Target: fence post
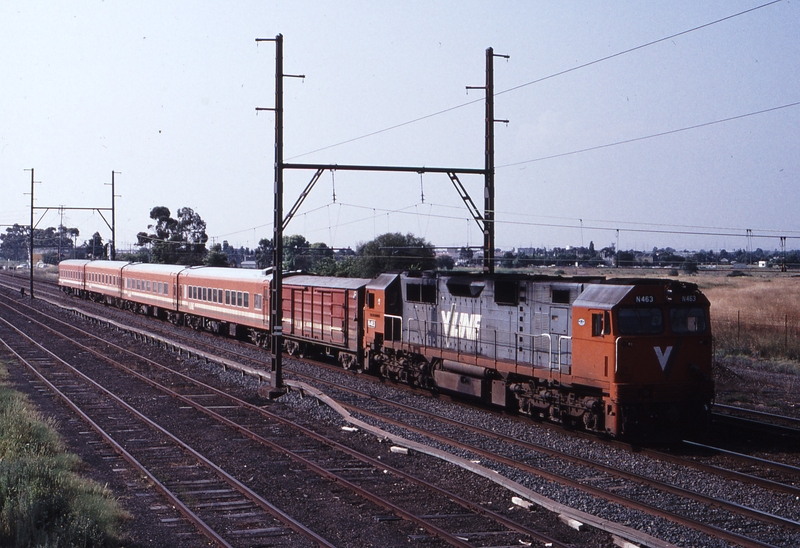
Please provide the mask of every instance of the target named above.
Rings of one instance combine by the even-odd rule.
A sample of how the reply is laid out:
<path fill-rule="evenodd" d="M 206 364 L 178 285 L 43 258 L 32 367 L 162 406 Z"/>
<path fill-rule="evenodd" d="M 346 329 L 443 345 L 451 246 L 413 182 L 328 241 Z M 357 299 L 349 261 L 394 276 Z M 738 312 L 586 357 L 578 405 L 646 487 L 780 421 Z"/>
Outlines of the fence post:
<path fill-rule="evenodd" d="M 740 343 L 740 310 L 737 310 L 737 337 L 736 341 L 737 343 L 737 347 Z"/>

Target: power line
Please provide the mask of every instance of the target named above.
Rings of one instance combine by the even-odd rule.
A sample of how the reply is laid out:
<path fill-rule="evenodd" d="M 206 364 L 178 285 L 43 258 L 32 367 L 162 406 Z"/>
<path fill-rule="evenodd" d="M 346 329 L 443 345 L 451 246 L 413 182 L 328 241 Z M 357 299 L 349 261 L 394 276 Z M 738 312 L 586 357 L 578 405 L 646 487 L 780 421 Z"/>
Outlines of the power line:
<path fill-rule="evenodd" d="M 636 51 L 684 35 L 697 31 L 702 29 L 746 14 L 769 6 L 783 0 L 774 0 L 764 4 L 700 25 L 665 37 L 594 60 L 538 79 L 513 87 L 495 94 L 496 96 L 507 93 L 566 74 Z"/>
<path fill-rule="evenodd" d="M 800 105 L 800 101 L 792 103 L 726 118 L 653 134 L 595 146 L 568 152 L 517 162 L 496 166 L 498 169 L 531 163 L 568 156 L 611 147 L 645 140 L 714 125 L 748 117 L 793 107 Z"/>
<path fill-rule="evenodd" d="M 783 0 L 773 0 L 766 3 L 698 26 L 664 37 L 567 69 L 494 93 L 494 97 L 508 93 L 597 64 L 610 60 L 623 55 L 637 51 L 668 40 L 694 32 L 778 3 Z M 401 123 L 313 150 L 286 159 L 291 160 L 371 137 L 444 114 L 475 104 L 484 102 L 484 98 L 470 101 Z"/>

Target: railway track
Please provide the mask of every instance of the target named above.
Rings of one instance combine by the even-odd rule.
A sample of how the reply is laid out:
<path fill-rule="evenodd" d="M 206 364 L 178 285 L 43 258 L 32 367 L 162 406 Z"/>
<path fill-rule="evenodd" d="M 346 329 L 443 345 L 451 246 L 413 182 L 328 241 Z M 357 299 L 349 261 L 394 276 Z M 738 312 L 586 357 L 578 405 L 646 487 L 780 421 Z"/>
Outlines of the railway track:
<path fill-rule="evenodd" d="M 157 366 L 149 359 L 132 367 L 104 357 L 106 352 L 127 353 L 124 349 L 110 346 L 107 341 L 95 340 L 91 342 L 105 348 L 103 353 L 84 342 L 76 354 L 90 354 L 127 371 L 122 381 L 108 377 L 108 367 L 94 367 L 91 376 L 105 376 L 104 384 L 119 383 L 117 391 L 136 395 L 133 399 L 146 402 L 147 414 L 163 417 L 180 415 L 180 422 L 188 423 L 187 411 L 192 410 L 203 415 L 190 421 L 196 427 L 188 429 L 203 432 L 202 436 L 187 436 L 192 442 L 170 439 L 178 449 L 168 449 L 164 440 L 144 440 L 140 427 L 127 425 L 116 429 L 134 437 L 137 446 L 145 445 L 144 452 L 163 456 L 150 473 L 154 480 L 165 474 L 158 464 L 179 462 L 175 453 L 189 452 L 219 477 L 224 469 L 192 447 L 203 445 L 208 454 L 219 453 L 219 443 L 209 445 L 208 432 L 225 425 L 225 446 L 236 446 L 238 453 L 245 444 L 256 442 L 258 447 L 249 453 L 272 451 L 300 466 L 329 481 L 338 489 L 345 487 L 355 495 L 385 510 L 380 518 L 372 518 L 371 522 L 387 523 L 399 517 L 413 526 L 414 531 L 404 533 L 409 538 L 430 537 L 454 546 L 484 546 L 489 539 L 493 543 L 541 542 L 556 546 L 566 545 L 466 499 L 389 466 L 384 462 L 354 450 L 221 391 L 159 367 L 157 373 L 135 372 L 134 368 L 151 370 Z M 212 480 L 204 479 L 158 480 L 163 484 L 181 483 L 194 486 L 188 498 L 199 498 L 203 495 L 223 498 L 207 504 L 211 508 L 229 508 L 228 504 L 256 504 L 254 492 L 249 503 L 229 500 L 231 490 L 246 488 L 241 480 L 227 479 L 228 486 L 200 485 Z M 228 524 L 220 528 L 248 536 L 247 541 L 213 539 L 221 545 L 248 545 L 258 534 L 271 535 L 282 534 L 277 526 L 233 527 Z M 61 323 L 58 334 L 75 343 L 89 335 Z M 95 405 L 97 415 L 119 422 L 121 411 Z M 77 395 L 89 392 L 87 386 L 100 387 L 77 373 L 77 367 L 70 370 L 84 380 Z M 161 435 L 167 435 L 167 429 L 150 421 L 147 426 Z M 30 314 L 21 323 L 44 329 Z M 308 530 L 300 527 L 283 513 L 285 525 L 291 528 Z M 194 470 L 200 465 L 187 463 L 176 466 L 181 470 Z M 237 469 L 255 464 L 231 462 L 229 467 Z M 115 403 L 134 415 L 133 407 L 120 401 Z M 322 545 L 331 545 L 321 537 L 311 537 L 312 541 Z M 112 400 L 112 390 L 102 389 L 104 397 Z M 4 332 L 11 329 L 10 323 L 5 323 L 3 338 L 12 338 Z M 252 521 L 252 509 L 240 512 Z M 131 377 L 147 385 L 134 387 Z M 138 412 L 137 420 L 146 422 L 145 413 Z M 328 500 L 324 505 L 330 511 L 336 505 Z M 81 407 L 76 396 L 70 399 L 76 407 Z M 319 497 L 319 482 L 311 490 Z M 297 545 L 297 539 L 289 539 L 286 545 Z M 95 394 L 89 399 L 95 403 L 99 397 Z M 69 379 L 69 386 L 78 384 L 74 379 Z M 22 344 L 18 340 L 8 344 L 14 346 Z M 220 527 L 209 526 L 208 529 L 218 531 Z M 215 424 L 205 424 L 210 417 Z M 234 439 L 232 430 L 240 437 Z"/>
<path fill-rule="evenodd" d="M 795 519 L 749 507 L 745 504 L 706 494 L 685 486 L 686 481 L 678 481 L 673 474 L 697 475 L 693 461 L 671 457 L 672 461 L 682 466 L 685 470 L 667 470 L 663 463 L 653 462 L 640 466 L 651 475 L 634 471 L 644 462 L 639 456 L 627 467 L 612 466 L 602 463 L 608 453 L 596 450 L 600 440 L 593 440 L 583 445 L 587 454 L 598 453 L 598 457 L 588 458 L 558 449 L 558 443 L 532 443 L 524 440 L 524 435 L 515 436 L 449 418 L 414 407 L 371 396 L 330 382 L 326 391 L 331 394 L 341 391 L 340 401 L 354 413 L 367 419 L 401 429 L 407 436 L 424 438 L 469 454 L 471 458 L 491 463 L 493 468 L 507 468 L 510 474 L 523 472 L 583 491 L 588 494 L 653 516 L 657 516 L 742 546 L 763 546 L 772 544 L 761 535 L 766 529 L 776 526 L 784 530 L 783 538 L 793 545 L 800 530 L 800 524 Z M 778 491 L 790 494 L 776 496 L 778 504 L 790 505 L 800 491 L 792 485 L 777 484 Z M 700 484 L 715 485 L 720 479 L 720 474 L 708 475 Z M 749 481 L 749 476 L 737 474 L 735 481 Z M 671 478 L 667 480 L 657 477 L 659 470 Z M 459 440 L 470 439 L 469 444 Z M 631 458 L 630 450 L 624 452 Z M 775 537 L 782 536 L 773 531 Z"/>
<path fill-rule="evenodd" d="M 735 525 L 736 529 L 748 528 L 754 530 L 776 527 L 796 532 L 797 523 L 791 519 L 753 509 L 749 509 L 744 505 L 717 499 L 698 493 L 691 494 L 679 493 L 680 489 L 672 486 L 667 482 L 662 482 L 654 487 L 673 496 L 689 497 L 693 500 L 693 504 L 705 505 L 711 508 L 724 508 L 726 512 L 731 512 L 731 516 L 722 520 Z M 724 538 L 731 542 L 746 546 L 769 546 L 769 542 L 752 538 L 733 532 L 726 532 L 724 528 L 696 522 L 681 515 L 668 517 L 668 513 L 663 513 L 664 517 L 693 528 L 704 531 L 708 534 L 718 538 Z M 797 482 L 797 475 L 795 471 L 788 469 L 788 476 L 784 478 L 782 483 L 767 479 L 760 483 L 757 478 L 750 478 L 740 472 L 725 471 L 728 477 L 738 481 L 755 484 L 764 489 L 782 490 L 786 493 L 796 495 L 796 488 L 791 485 L 791 481 Z M 623 488 L 618 485 L 612 485 L 610 494 L 595 493 L 607 500 L 615 500 L 621 504 L 632 505 L 614 497 Z M 614 478 L 620 478 L 628 473 L 619 470 L 607 469 L 595 472 Z M 642 485 L 651 481 L 644 477 L 628 474 L 628 480 Z M 483 460 L 487 460 L 492 458 L 497 459 L 497 455 L 492 450 L 480 456 Z M 636 503 L 641 511 L 657 514 L 660 510 L 648 509 L 646 505 Z M 712 474 L 717 467 L 704 465 L 697 465 Z M 585 487 L 587 481 L 578 478 L 576 488 Z M 382 412 L 372 417 L 376 420 L 381 420 L 385 422 L 385 418 L 380 419 L 388 413 Z M 438 440 L 439 444 L 458 445 L 451 440 Z M 531 468 L 527 472 L 539 475 L 547 475 L 542 470 L 536 471 Z M 671 455 L 662 454 L 662 459 L 675 461 L 676 457 Z M 419 430 L 414 434 L 420 436 L 427 435 L 429 426 L 424 431 Z M 460 449 L 471 451 L 475 454 L 480 455 L 474 448 L 463 447 Z M 553 480 L 568 484 L 569 482 L 553 476 Z M 503 464 L 510 467 L 516 466 L 513 460 Z M 526 447 L 528 451 L 543 451 L 532 447 Z M 683 459 L 678 464 L 685 466 L 690 464 Z M 403 425 L 402 429 L 414 431 L 407 425 Z M 699 510 L 695 509 L 688 512 L 698 514 Z M 652 456 L 659 458 L 657 452 L 652 452 Z M 756 520 L 752 523 L 747 523 L 742 520 Z M 590 466 L 590 463 L 582 463 L 581 466 Z M 686 506 L 686 503 L 678 503 L 678 506 Z M 360 412 L 368 414 L 363 408 Z M 606 479 L 599 478 L 601 483 Z M 797 533 L 789 532 L 790 536 Z M 441 417 L 435 420 L 441 422 Z M 720 469 L 719 475 L 724 475 Z M 507 439 L 503 443 L 510 443 Z M 402 425 L 395 424 L 396 428 Z M 558 459 L 564 459 L 563 455 Z"/>

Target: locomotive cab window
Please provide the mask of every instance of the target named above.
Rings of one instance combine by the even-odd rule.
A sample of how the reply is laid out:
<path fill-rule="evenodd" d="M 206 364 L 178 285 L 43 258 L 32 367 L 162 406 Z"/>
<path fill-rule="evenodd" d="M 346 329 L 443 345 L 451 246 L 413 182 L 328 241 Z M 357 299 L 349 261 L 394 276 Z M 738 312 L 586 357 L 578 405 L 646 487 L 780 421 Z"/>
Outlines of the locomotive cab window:
<path fill-rule="evenodd" d="M 663 318 L 661 309 L 656 307 L 621 307 L 618 313 L 618 324 L 620 334 L 625 335 L 648 334 L 660 334 L 663 330 Z"/>
<path fill-rule="evenodd" d="M 610 318 L 610 313 L 606 310 L 605 312 L 592 314 L 592 336 L 597 337 L 610 334 L 611 333 Z"/>
<path fill-rule="evenodd" d="M 672 332 L 677 334 L 692 333 L 702 333 L 706 331 L 706 317 L 704 309 L 700 307 L 679 307 L 670 310 L 670 323 Z"/>

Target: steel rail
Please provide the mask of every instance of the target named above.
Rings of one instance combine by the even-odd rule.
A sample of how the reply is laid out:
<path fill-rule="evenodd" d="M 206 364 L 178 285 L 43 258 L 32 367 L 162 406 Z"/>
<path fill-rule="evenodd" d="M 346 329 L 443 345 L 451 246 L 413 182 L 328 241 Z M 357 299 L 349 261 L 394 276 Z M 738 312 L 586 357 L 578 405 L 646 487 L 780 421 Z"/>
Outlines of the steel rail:
<path fill-rule="evenodd" d="M 125 402 L 120 398 L 35 341 L 1 317 L 2 322 L 7 324 L 38 347 L 68 368 L 75 374 L 86 382 L 94 387 L 153 429 L 165 436 L 217 474 L 224 481 L 268 513 L 296 532 L 326 547 L 335 548 L 335 546 L 269 502 L 184 442 Z M 94 350 L 71 339 L 71 343 L 123 369 L 127 368 Z M 33 322 L 50 331 L 68 340 L 68 338 L 38 321 L 22 314 Z M 120 347 L 115 347 L 120 350 L 125 350 Z M 80 332 L 82 330 L 72 327 Z"/>
<path fill-rule="evenodd" d="M 347 487 L 364 498 L 373 502 L 413 523 L 417 524 L 433 535 L 456 547 L 471 548 L 471 544 L 383 498 L 372 493 L 284 447 L 268 440 L 232 422 L 215 412 L 205 408 L 192 399 L 177 393 L 107 357 L 87 346 L 71 340 L 71 343 L 95 355 L 160 390 L 232 427 L 240 429 L 252 439 L 281 452 L 320 475 Z M 135 356 L 153 366 L 167 370 L 185 380 L 216 394 L 230 399 L 240 405 L 259 412 L 299 430 L 304 434 L 329 445 L 335 445 L 340 449 L 345 449 L 354 456 L 366 457 L 310 430 L 230 395 L 220 390 L 180 373 L 167 368 L 148 358 L 140 356 L 128 350 L 109 342 L 56 318 L 52 318 L 54 321 L 102 342 L 112 348 Z M 30 317 L 31 321 L 65 338 L 67 337 Z M 175 438 L 186 450 L 195 453 L 192 448 Z M 220 473 L 227 474 L 209 461 L 209 465 Z M 324 546 L 333 546 L 320 538 L 317 542 Z M 96 383 L 77 370 L 78 375 L 86 378 L 87 382 Z M 387 464 L 374 461 L 377 466 L 387 469 Z M 161 429 L 157 424 L 152 423 L 154 428 Z M 103 387 L 97 385 L 99 389 L 106 391 Z M 168 432 L 164 431 L 165 435 L 172 436 Z M 117 397 L 108 392 L 113 399 Z M 122 406 L 129 407 L 123 401 Z M 138 413 L 135 409 L 131 408 L 132 412 Z M 198 458 L 205 459 L 197 453 Z M 145 416 L 143 420 L 150 421 Z M 231 477 L 234 482 L 239 482 Z M 532 534 L 536 532 L 526 531 Z"/>
<path fill-rule="evenodd" d="M 232 548 L 221 536 L 193 512 L 170 490 L 163 484 L 143 465 L 108 434 L 68 397 L 47 379 L 28 361 L 15 350 L 11 346 L 6 340 L 0 337 L 0 342 L 22 363 L 53 393 L 70 408 L 99 435 L 125 460 L 152 483 L 159 492 L 205 536 L 210 540 L 220 546 Z M 25 337 L 33 344 L 37 344 L 28 337 L 4 319 L 0 317 L 1 321 Z"/>

